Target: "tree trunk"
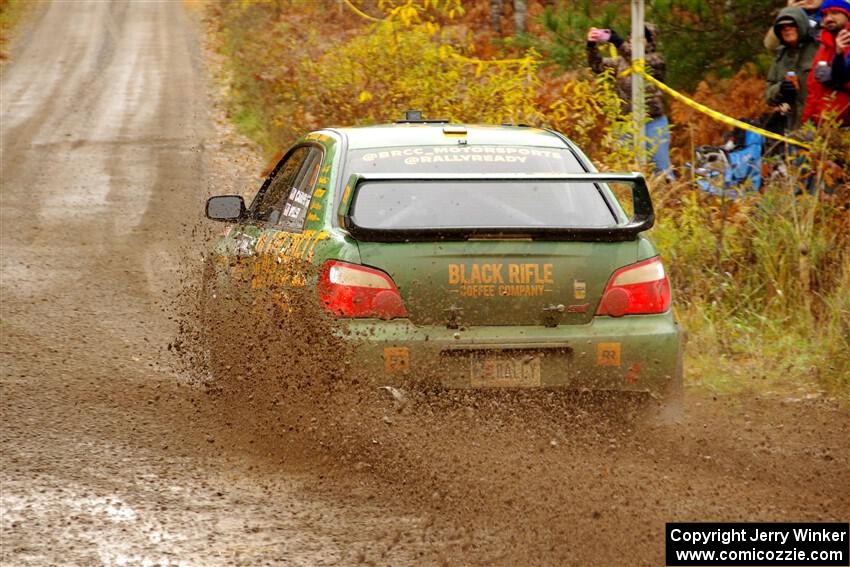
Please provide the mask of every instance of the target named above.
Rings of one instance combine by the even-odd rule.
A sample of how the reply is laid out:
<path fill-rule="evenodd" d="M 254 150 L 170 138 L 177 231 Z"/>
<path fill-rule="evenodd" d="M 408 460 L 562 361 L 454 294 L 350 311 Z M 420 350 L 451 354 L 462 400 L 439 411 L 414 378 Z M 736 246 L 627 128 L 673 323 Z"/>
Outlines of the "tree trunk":
<path fill-rule="evenodd" d="M 527 0 L 513 0 L 515 29 L 515 34 L 519 34 L 526 31 L 527 7 Z"/>
<path fill-rule="evenodd" d="M 490 6 L 491 26 L 493 31 L 497 33 L 501 34 L 502 30 L 501 25 L 502 10 L 503 8 L 502 4 L 502 0 L 490 0 Z"/>

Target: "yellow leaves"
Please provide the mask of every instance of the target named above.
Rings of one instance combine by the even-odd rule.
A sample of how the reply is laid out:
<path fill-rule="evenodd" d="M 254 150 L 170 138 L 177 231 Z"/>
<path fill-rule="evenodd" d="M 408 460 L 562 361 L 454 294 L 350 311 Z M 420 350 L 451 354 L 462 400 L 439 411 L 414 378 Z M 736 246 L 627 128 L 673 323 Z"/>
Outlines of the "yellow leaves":
<path fill-rule="evenodd" d="M 426 22 L 423 27 L 426 32 L 431 35 L 437 35 L 440 31 L 440 26 L 433 22 Z"/>
<path fill-rule="evenodd" d="M 378 7 L 387 15 L 387 19 L 395 22 L 403 27 L 410 27 L 418 25 L 424 22 L 434 22 L 439 19 L 446 19 L 451 20 L 465 13 L 461 0 L 419 0 L 379 0 Z"/>
<path fill-rule="evenodd" d="M 293 84 L 294 91 L 309 93 L 299 102 L 319 115 L 324 123 L 363 124 L 394 120 L 404 108 L 418 108 L 428 117 L 475 122 L 507 122 L 542 123 L 542 114 L 536 105 L 537 67 L 540 56 L 531 51 L 523 58 L 494 61 L 472 59 L 461 55 L 460 49 L 441 35 L 441 27 L 424 11 L 440 9 L 459 10 L 459 4 L 454 0 L 401 1 L 383 0 L 379 6 L 390 13 L 384 21 L 328 51 L 319 59 L 302 63 L 297 74 L 303 84 Z"/>
<path fill-rule="evenodd" d="M 386 20 L 399 23 L 404 27 L 411 27 L 422 22 L 421 9 L 410 0 L 405 4 L 391 9 Z"/>
<path fill-rule="evenodd" d="M 634 161 L 633 151 L 634 145 L 621 143 L 627 133 L 621 112 L 621 102 L 616 92 L 613 80 L 613 76 L 609 73 L 585 79 L 575 79 L 564 84 L 560 98 L 549 106 L 548 118 L 552 127 L 564 133 L 588 153 L 598 156 L 602 165 L 612 169 L 629 169 Z"/>

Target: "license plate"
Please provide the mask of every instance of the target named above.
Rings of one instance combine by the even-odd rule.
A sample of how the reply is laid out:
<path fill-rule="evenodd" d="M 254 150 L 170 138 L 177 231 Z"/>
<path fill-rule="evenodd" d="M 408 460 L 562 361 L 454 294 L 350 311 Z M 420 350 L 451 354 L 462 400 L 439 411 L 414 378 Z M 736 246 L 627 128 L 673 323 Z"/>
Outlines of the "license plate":
<path fill-rule="evenodd" d="M 541 386 L 541 354 L 525 354 L 512 355 L 500 354 L 483 354 L 470 357 L 470 383 L 472 387 L 522 387 Z"/>

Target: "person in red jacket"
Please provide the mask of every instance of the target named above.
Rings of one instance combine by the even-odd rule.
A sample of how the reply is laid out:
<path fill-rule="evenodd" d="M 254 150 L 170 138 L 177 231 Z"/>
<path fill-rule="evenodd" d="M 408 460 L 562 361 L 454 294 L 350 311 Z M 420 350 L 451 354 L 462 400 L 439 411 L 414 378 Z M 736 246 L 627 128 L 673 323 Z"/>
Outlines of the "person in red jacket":
<path fill-rule="evenodd" d="M 839 125 L 850 126 L 850 54 L 850 0 L 824 0 L 821 6 L 822 18 L 821 24 L 823 28 L 818 38 L 820 46 L 814 57 L 812 70 L 809 74 L 807 82 L 807 97 L 802 118 L 803 123 L 811 119 L 818 124 L 827 113 L 836 114 Z"/>

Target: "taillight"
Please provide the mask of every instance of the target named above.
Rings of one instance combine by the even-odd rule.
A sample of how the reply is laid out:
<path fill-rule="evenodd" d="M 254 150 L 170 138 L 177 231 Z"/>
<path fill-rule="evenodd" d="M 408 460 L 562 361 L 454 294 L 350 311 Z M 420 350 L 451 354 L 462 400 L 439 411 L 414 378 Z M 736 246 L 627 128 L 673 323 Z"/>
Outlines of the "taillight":
<path fill-rule="evenodd" d="M 670 284 L 659 256 L 618 269 L 611 277 L 604 293 L 596 314 L 617 317 L 634 314 L 650 314 L 663 313 L 669 309 L 671 301 Z"/>
<path fill-rule="evenodd" d="M 392 319 L 398 317 L 406 317 L 407 313 L 398 290 L 391 278 L 382 271 L 359 265 L 332 260 L 325 263 L 322 269 L 318 285 L 320 299 L 325 308 L 339 317 Z"/>

